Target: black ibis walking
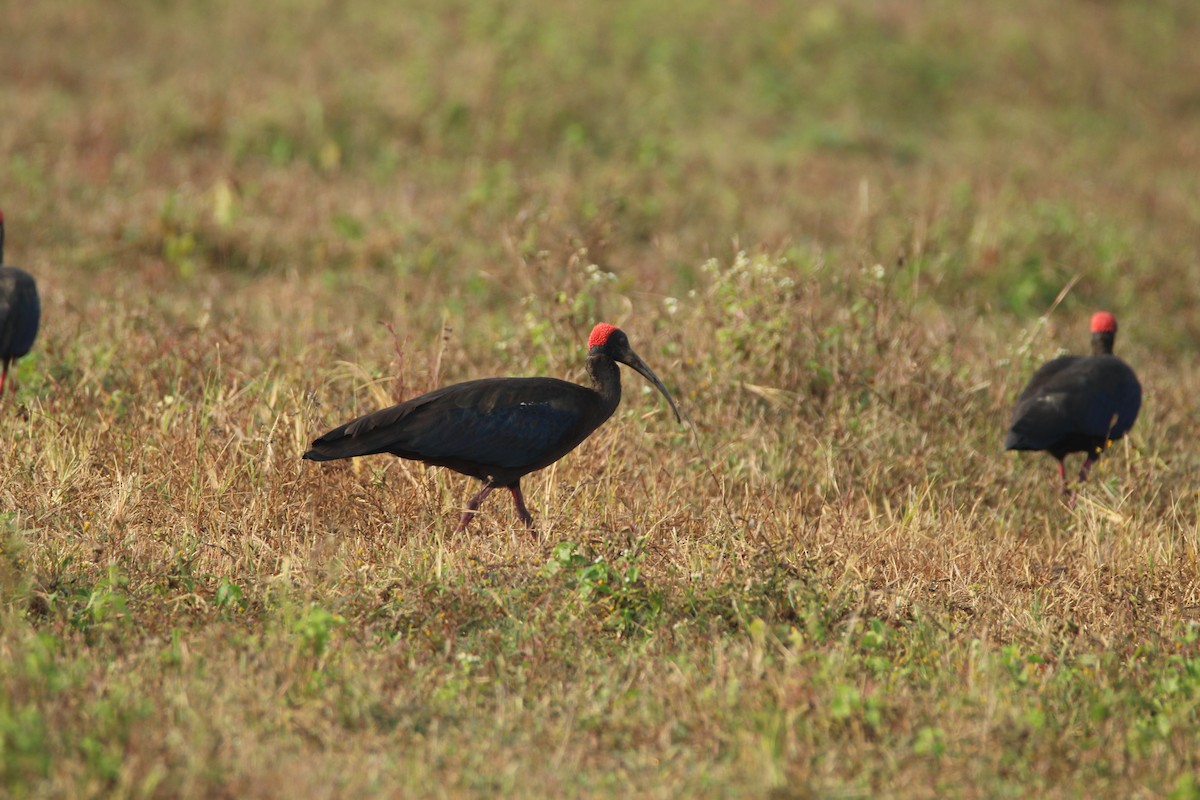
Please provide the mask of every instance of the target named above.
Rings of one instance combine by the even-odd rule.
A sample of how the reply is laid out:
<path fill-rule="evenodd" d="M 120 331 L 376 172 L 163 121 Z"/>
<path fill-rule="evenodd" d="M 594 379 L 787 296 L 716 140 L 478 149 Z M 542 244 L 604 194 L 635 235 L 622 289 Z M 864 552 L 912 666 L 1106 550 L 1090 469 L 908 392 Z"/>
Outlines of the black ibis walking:
<path fill-rule="evenodd" d="M 458 528 L 465 528 L 485 498 L 496 488 L 507 488 L 512 494 L 519 518 L 532 530 L 534 521 L 525 504 L 520 485 L 522 476 L 550 465 L 575 448 L 612 415 L 622 397 L 618 362 L 628 365 L 650 381 L 666 399 L 679 422 L 683 422 L 671 396 L 657 376 L 631 348 L 625 333 L 611 324 L 596 324 L 588 340 L 587 370 L 593 384 L 590 388 L 554 378 L 491 378 L 458 383 L 366 415 L 334 429 L 315 440 L 303 458 L 321 461 L 384 453 L 448 468 L 484 481 L 483 489 L 468 502 Z"/>
<path fill-rule="evenodd" d="M 1086 457 L 1079 474 L 1079 481 L 1085 481 L 1091 467 L 1110 443 L 1123 437 L 1133 426 L 1141 406 L 1142 390 L 1134 371 L 1112 352 L 1118 324 L 1110 312 L 1097 312 L 1091 317 L 1091 356 L 1064 356 L 1049 361 L 1037 370 L 1018 398 L 1005 443 L 1006 450 L 1025 450 L 1046 451 L 1056 458 L 1064 492 L 1068 490 L 1064 460 L 1069 453 L 1086 452 Z"/>
<path fill-rule="evenodd" d="M 40 318 L 40 304 L 35 281 L 29 273 L 17 267 L 4 265 L 4 216 L 0 211 L 0 363 L 0 395 L 2 395 L 9 368 L 13 361 L 27 354 L 31 348 L 37 335 Z"/>

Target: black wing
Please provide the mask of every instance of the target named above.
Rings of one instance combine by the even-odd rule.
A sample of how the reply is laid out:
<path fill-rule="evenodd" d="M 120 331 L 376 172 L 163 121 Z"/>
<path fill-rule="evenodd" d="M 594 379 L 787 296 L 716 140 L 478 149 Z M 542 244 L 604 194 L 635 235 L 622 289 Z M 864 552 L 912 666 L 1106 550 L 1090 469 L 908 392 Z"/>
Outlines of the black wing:
<path fill-rule="evenodd" d="M 604 419 L 595 420 L 595 393 L 582 386 L 550 378 L 507 378 L 473 381 L 450 386 L 353 420 L 317 439 L 304 457 L 314 460 L 325 460 L 388 452 L 406 458 L 457 467 L 466 463 L 512 471 L 533 469 L 559 458 L 580 442 Z"/>
<path fill-rule="evenodd" d="M 1104 355 L 1087 357 L 1064 357 L 1048 363 L 1037 372 L 1019 398 L 1005 443 L 1006 449 L 1031 450 L 1051 449 L 1061 442 L 1082 437 L 1089 439 L 1119 439 L 1131 428 L 1140 410 L 1142 388 L 1131 368 L 1115 356 Z"/>

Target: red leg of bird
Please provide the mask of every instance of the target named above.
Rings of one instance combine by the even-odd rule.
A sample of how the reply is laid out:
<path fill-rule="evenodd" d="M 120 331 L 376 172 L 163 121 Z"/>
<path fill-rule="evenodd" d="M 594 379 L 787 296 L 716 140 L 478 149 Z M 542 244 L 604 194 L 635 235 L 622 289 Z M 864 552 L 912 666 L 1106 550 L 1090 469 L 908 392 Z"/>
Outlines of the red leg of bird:
<path fill-rule="evenodd" d="M 1079 481 L 1084 482 L 1086 481 L 1091 468 L 1097 459 L 1091 454 L 1089 454 L 1082 466 L 1079 475 Z"/>
<path fill-rule="evenodd" d="M 458 530 L 461 531 L 465 529 L 478 510 L 481 503 L 491 492 L 495 487 L 489 483 L 469 501 L 461 518 Z"/>
<path fill-rule="evenodd" d="M 8 362 L 4 362 L 2 370 L 0 370 L 0 396 L 2 396 L 9 366 Z"/>
<path fill-rule="evenodd" d="M 519 482 L 509 487 L 512 494 L 518 515 L 530 531 L 534 531 L 534 526 L 533 519 L 525 504 Z"/>
<path fill-rule="evenodd" d="M 1058 464 L 1058 471 L 1059 479 L 1062 489 L 1062 493 L 1069 508 L 1073 508 L 1075 501 L 1075 491 L 1069 484 L 1066 476 L 1065 467 L 1065 459 L 1059 459 Z"/>
<path fill-rule="evenodd" d="M 1097 459 L 1094 453 L 1089 453 L 1082 465 L 1078 476 L 1078 480 L 1081 484 L 1086 482 L 1088 476 L 1091 468 Z M 1071 490 L 1068 504 L 1073 509 L 1076 496 L 1076 490 Z"/>

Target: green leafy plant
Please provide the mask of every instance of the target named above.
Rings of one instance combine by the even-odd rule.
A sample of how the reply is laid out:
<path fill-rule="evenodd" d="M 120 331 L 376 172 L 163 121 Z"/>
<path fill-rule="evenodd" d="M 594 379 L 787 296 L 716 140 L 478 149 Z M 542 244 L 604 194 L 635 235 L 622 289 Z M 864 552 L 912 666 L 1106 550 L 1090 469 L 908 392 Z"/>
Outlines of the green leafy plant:
<path fill-rule="evenodd" d="M 602 557 L 584 555 L 574 542 L 559 542 L 543 570 L 546 574 L 559 577 L 568 588 L 574 590 L 583 606 L 598 610 L 605 616 L 607 625 L 625 636 L 645 630 L 646 626 L 653 624 L 662 610 L 662 596 L 643 582 L 638 562 L 640 555 L 625 553 L 612 564 Z"/>

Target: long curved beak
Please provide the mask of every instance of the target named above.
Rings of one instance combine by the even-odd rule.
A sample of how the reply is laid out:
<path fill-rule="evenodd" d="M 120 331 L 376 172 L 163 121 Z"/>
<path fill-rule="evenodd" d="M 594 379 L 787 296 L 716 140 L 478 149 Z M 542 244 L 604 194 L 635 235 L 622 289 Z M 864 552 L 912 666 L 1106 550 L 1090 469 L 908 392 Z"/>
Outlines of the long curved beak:
<path fill-rule="evenodd" d="M 618 355 L 614 356 L 615 360 L 625 364 L 638 372 L 650 382 L 667 400 L 678 422 L 682 423 L 682 418 L 674 401 L 666 388 L 657 376 L 643 360 L 630 348 L 625 348 L 623 352 Z"/>

